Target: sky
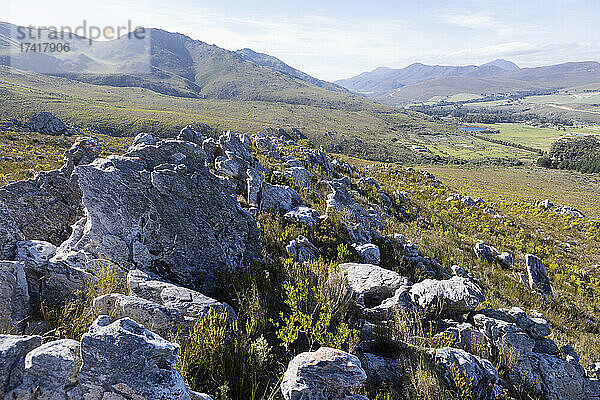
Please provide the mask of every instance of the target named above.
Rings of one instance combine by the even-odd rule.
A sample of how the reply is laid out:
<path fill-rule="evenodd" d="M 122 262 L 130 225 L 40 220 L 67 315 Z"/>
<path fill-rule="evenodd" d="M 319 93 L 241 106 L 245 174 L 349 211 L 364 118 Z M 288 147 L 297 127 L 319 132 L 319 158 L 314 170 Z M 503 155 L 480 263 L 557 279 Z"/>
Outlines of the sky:
<path fill-rule="evenodd" d="M 277 57 L 288 64 L 321 79 L 332 81 L 353 76 L 380 66 L 401 68 L 416 62 L 447 65 L 481 64 L 499 58 L 509 59 L 524 68 L 572 61 L 600 60 L 600 0 L 458 0 L 448 1 L 362 0 L 296 1 L 274 0 L 236 1 L 222 0 L 151 0 L 141 1 L 105 0 L 97 1 L 73 0 L 0 0 L 7 4 L 0 19 L 23 26 L 79 26 L 85 20 L 88 25 L 105 26 L 125 25 L 130 20 L 134 26 L 154 27 L 185 34 L 193 38 L 230 50 L 248 47 Z"/>

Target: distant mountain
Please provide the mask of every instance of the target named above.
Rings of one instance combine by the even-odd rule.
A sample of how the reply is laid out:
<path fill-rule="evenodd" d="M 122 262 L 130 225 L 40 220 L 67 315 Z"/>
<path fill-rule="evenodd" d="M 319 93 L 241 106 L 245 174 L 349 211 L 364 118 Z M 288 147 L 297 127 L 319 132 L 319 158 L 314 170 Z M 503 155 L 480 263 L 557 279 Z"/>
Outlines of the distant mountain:
<path fill-rule="evenodd" d="M 182 34 L 169 32 L 159 29 L 145 29 L 144 40 L 133 40 L 126 35 L 116 40 L 90 42 L 87 38 L 77 37 L 68 40 L 71 46 L 69 52 L 19 52 L 19 46 L 27 39 L 19 39 L 16 25 L 0 22 L 0 64 L 9 65 L 23 70 L 65 77 L 88 83 L 122 87 L 144 87 L 160 93 L 180 97 L 269 101 L 296 104 L 353 107 L 363 107 L 367 99 L 352 95 L 338 86 L 318 80 L 288 66 L 276 58 L 264 55 L 251 62 L 247 51 L 245 56 L 189 37 Z M 52 31 L 43 31 L 43 37 L 51 36 Z M 264 66 L 266 60 L 275 65 Z"/>
<path fill-rule="evenodd" d="M 503 59 L 497 59 L 493 61 L 482 65 L 479 67 L 487 67 L 489 66 L 498 67 L 507 71 L 513 71 L 521 69 L 514 63 L 510 61 Z"/>
<path fill-rule="evenodd" d="M 488 95 L 500 93 L 514 93 L 527 91 L 559 89 L 596 83 L 600 83 L 600 63 L 594 61 L 588 62 L 575 62 L 535 68 L 520 68 L 510 61 L 500 59 L 478 66 L 433 66 L 416 63 L 402 69 L 378 68 L 371 72 L 363 73 L 352 78 L 341 80 L 335 83 L 387 105 L 401 105 L 410 103 L 427 101 L 433 98 L 446 97 L 461 94 Z"/>
<path fill-rule="evenodd" d="M 244 48 L 236 51 L 236 53 L 240 55 L 247 60 L 259 65 L 272 68 L 293 77 L 309 83 L 316 86 L 329 90 L 341 92 L 348 92 L 348 90 L 336 84 L 315 78 L 299 70 L 292 67 L 275 57 L 264 53 L 260 53 L 248 48 Z"/>
<path fill-rule="evenodd" d="M 415 63 L 401 69 L 395 69 L 383 67 L 377 68 L 371 72 L 365 72 L 355 77 L 336 81 L 337 84 L 358 93 L 369 94 L 379 93 L 422 82 L 438 78 L 450 76 L 488 77 L 504 73 L 512 70 L 512 66 L 519 68 L 514 64 L 504 60 L 497 60 L 490 63 L 479 66 L 472 65 L 466 66 L 453 66 L 427 65 L 420 63 Z"/>

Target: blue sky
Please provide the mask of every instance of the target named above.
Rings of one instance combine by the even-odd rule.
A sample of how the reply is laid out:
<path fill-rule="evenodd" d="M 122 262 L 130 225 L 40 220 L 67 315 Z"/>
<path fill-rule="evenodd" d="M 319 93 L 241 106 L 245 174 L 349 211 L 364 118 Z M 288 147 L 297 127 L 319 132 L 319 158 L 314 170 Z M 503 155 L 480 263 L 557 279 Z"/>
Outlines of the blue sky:
<path fill-rule="evenodd" d="M 97 26 L 125 24 L 129 19 L 136 25 L 161 28 L 186 34 L 194 38 L 231 50 L 247 47 L 276 56 L 291 65 L 322 79 L 333 80 L 352 76 L 379 66 L 403 67 L 414 62 L 460 65 L 485 63 L 496 58 L 506 58 L 522 66 L 537 66 L 569 61 L 600 60 L 600 0 L 515 0 L 393 1 L 384 0 L 358 1 L 297 1 L 159 0 L 136 1 L 108 0 L 97 1 L 65 0 L 58 2 L 35 0 L 1 0 L 8 3 L 8 22 L 24 25 L 80 25 L 83 19 Z"/>

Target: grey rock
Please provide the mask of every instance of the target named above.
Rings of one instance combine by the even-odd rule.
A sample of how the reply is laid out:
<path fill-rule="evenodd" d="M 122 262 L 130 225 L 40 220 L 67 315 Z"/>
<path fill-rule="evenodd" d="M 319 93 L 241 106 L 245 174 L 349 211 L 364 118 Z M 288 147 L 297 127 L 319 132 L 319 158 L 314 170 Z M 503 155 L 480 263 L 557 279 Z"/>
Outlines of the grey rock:
<path fill-rule="evenodd" d="M 208 164 L 209 163 L 214 163 L 215 159 L 218 155 L 218 153 L 219 145 L 217 140 L 213 138 L 207 138 L 209 139 L 205 139 L 202 143 L 202 147 L 206 154 Z"/>
<path fill-rule="evenodd" d="M 209 395 L 202 393 L 195 392 L 190 390 L 189 392 L 191 400 L 214 400 Z"/>
<path fill-rule="evenodd" d="M 42 338 L 39 336 L 26 336 L 0 335 L 0 394 L 4 394 L 16 387 L 22 383 L 25 357 L 28 353 L 42 344 Z"/>
<path fill-rule="evenodd" d="M 312 175 L 308 170 L 303 167 L 289 167 L 284 171 L 284 175 L 288 177 L 298 185 L 310 185 L 310 182 Z"/>
<path fill-rule="evenodd" d="M 355 244 L 352 245 L 357 254 L 359 259 L 362 263 L 369 264 L 380 265 L 380 252 L 378 246 L 370 243 L 362 244 L 363 245 Z"/>
<path fill-rule="evenodd" d="M 202 134 L 198 132 L 190 125 L 188 125 L 181 130 L 177 137 L 178 140 L 187 141 L 194 143 L 201 146 L 206 138 Z"/>
<path fill-rule="evenodd" d="M 250 147 L 246 145 L 240 140 L 239 136 L 229 131 L 219 137 L 219 145 L 224 155 L 228 153 L 233 156 L 244 161 L 249 165 L 252 165 L 254 162 L 253 158 L 250 152 Z"/>
<path fill-rule="evenodd" d="M 16 400 L 28 400 L 32 399 L 47 400 L 69 399 L 67 393 L 76 386 L 81 365 L 80 347 L 79 342 L 69 339 L 64 339 L 47 343 L 29 352 L 26 357 L 22 384 L 7 395 L 8 398 Z"/>
<path fill-rule="evenodd" d="M 500 252 L 493 247 L 487 245 L 483 242 L 478 242 L 474 248 L 475 255 L 479 258 L 487 261 L 492 262 L 499 256 Z"/>
<path fill-rule="evenodd" d="M 249 205 L 253 207 L 259 207 L 259 198 L 262 184 L 264 180 L 264 175 L 259 171 L 253 168 L 248 168 L 245 173 L 247 177 L 246 179 L 247 193 L 246 197 Z"/>
<path fill-rule="evenodd" d="M 410 294 L 413 302 L 423 309 L 432 312 L 440 312 L 451 315 L 462 314 L 472 311 L 484 300 L 484 295 L 482 291 L 475 283 L 468 279 L 455 276 L 447 280 L 437 280 L 427 279 L 421 282 L 414 284 L 410 290 Z"/>
<path fill-rule="evenodd" d="M 373 187 L 374 187 L 378 190 L 380 189 L 380 185 L 379 184 L 374 178 L 370 177 L 363 177 L 359 179 L 358 184 L 363 188 L 369 189 Z"/>
<path fill-rule="evenodd" d="M 166 335 L 170 332 L 174 332 L 181 327 L 189 328 L 194 323 L 191 321 L 186 321 L 181 313 L 176 309 L 163 306 L 151 301 L 137 297 L 114 293 L 98 297 L 93 300 L 93 306 L 98 315 L 110 315 L 114 318 L 118 319 L 127 317 L 144 326 L 160 334 Z"/>
<path fill-rule="evenodd" d="M 357 357 L 342 351 L 326 347 L 322 347 L 315 352 L 305 352 L 298 355 L 289 363 L 281 384 L 281 392 L 285 400 L 339 400 L 347 398 L 350 389 L 360 387 L 367 377 Z"/>
<path fill-rule="evenodd" d="M 49 112 L 41 112 L 33 115 L 29 118 L 28 127 L 31 131 L 36 132 L 53 135 L 57 135 L 61 134 L 66 133 L 67 129 L 66 125 L 59 119 Z"/>
<path fill-rule="evenodd" d="M 504 252 L 498 255 L 498 259 L 500 262 L 502 264 L 507 267 L 510 267 L 514 265 L 514 260 L 511 254 L 507 252 Z"/>
<path fill-rule="evenodd" d="M 155 145 L 161 140 L 149 133 L 142 132 L 135 136 L 135 137 L 130 148 L 131 149 L 139 147 L 141 147 L 149 145 Z"/>
<path fill-rule="evenodd" d="M 320 254 L 319 250 L 304 236 L 300 235 L 286 246 L 286 250 L 289 256 L 295 261 L 302 263 L 306 262 L 315 261 L 319 258 Z"/>
<path fill-rule="evenodd" d="M 393 271 L 388 270 L 375 265 L 352 263 L 346 263 L 339 266 L 340 270 L 346 273 L 349 287 L 356 298 L 356 303 L 360 310 L 364 312 L 368 318 L 375 321 L 379 321 L 387 319 L 392 312 L 397 308 L 411 308 L 412 304 L 408 295 L 411 283 L 408 279 Z"/>
<path fill-rule="evenodd" d="M 66 163 L 68 167 L 79 165 L 89 164 L 101 154 L 102 150 L 102 146 L 100 142 L 97 138 L 86 136 L 81 136 L 76 138 L 76 140 L 70 149 L 65 153 Z"/>
<path fill-rule="evenodd" d="M 167 274 L 175 283 L 209 292 L 217 288 L 216 276 L 220 271 L 237 268 L 255 258 L 261 258 L 261 244 L 257 224 L 248 212 L 242 209 L 235 199 L 223 192 L 221 182 L 207 168 L 204 151 L 192 142 L 172 141 L 159 141 L 156 145 L 138 147 L 124 156 L 111 156 L 106 159 L 97 159 L 92 164 L 75 167 L 75 173 L 78 177 L 86 210 L 85 228 L 78 232 L 74 229 L 72 237 L 58 249 L 64 260 L 70 254 L 77 254 L 78 268 L 84 268 L 87 261 L 102 257 L 128 269 L 135 267 Z"/>
<path fill-rule="evenodd" d="M 101 315 L 81 338 L 81 354 L 83 362 L 79 377 L 79 381 L 84 398 L 89 399 L 103 399 L 117 398 L 117 394 L 125 398 L 143 398 L 149 400 L 189 400 L 190 396 L 183 378 L 174 368 L 179 350 L 178 346 L 166 340 L 130 319 L 126 318 L 111 323 L 110 318 Z"/>
<path fill-rule="evenodd" d="M 16 252 L 17 243 L 24 240 L 25 237 L 18 227 L 16 222 L 12 216 L 8 207 L 2 202 L 0 202 L 0 259 L 13 259 Z"/>
<path fill-rule="evenodd" d="M 18 332 L 23 328 L 29 316 L 31 310 L 29 300 L 28 287 L 23 263 L 14 261 L 0 261 L 0 331 L 5 332 Z"/>
<path fill-rule="evenodd" d="M 548 296 L 553 297 L 553 294 L 551 286 L 550 281 L 546 273 L 545 267 L 542 261 L 537 257 L 531 254 L 526 254 L 526 262 L 528 278 L 529 285 L 531 289 L 535 290 L 539 293 L 544 296 Z"/>
<path fill-rule="evenodd" d="M 493 390 L 494 385 L 497 383 L 499 378 L 498 373 L 491 362 L 471 354 L 463 350 L 446 347 L 434 350 L 436 361 L 444 380 L 449 387 L 454 387 L 455 378 L 454 373 L 451 367 L 453 366 L 471 379 L 472 379 L 472 390 L 478 400 L 487 400 L 492 398 Z"/>
<path fill-rule="evenodd" d="M 155 275 L 144 272 L 140 270 L 133 270 L 128 272 L 127 277 L 128 285 L 130 289 L 130 295 L 139 297 L 161 305 L 167 308 L 176 310 L 183 315 L 185 320 L 190 320 L 194 323 L 198 318 L 208 316 L 210 312 L 223 313 L 227 313 L 230 320 L 236 319 L 236 315 L 232 307 L 225 303 L 221 303 L 211 298 L 193 290 L 181 287 L 165 281 L 161 278 Z"/>
<path fill-rule="evenodd" d="M 302 204 L 302 200 L 296 191 L 288 186 L 278 185 L 274 185 L 264 182 L 263 183 L 261 188 L 260 203 L 260 210 L 266 212 L 279 212 L 277 211 L 287 212 Z"/>
<path fill-rule="evenodd" d="M 284 216 L 288 221 L 300 223 L 310 226 L 313 226 L 321 222 L 321 217 L 318 211 L 309 207 L 304 206 L 300 206 L 291 210 L 284 214 Z"/>
<path fill-rule="evenodd" d="M 306 160 L 308 163 L 320 166 L 324 172 L 329 174 L 333 172 L 333 167 L 329 158 L 325 152 L 318 150 L 306 149 L 305 154 Z"/>

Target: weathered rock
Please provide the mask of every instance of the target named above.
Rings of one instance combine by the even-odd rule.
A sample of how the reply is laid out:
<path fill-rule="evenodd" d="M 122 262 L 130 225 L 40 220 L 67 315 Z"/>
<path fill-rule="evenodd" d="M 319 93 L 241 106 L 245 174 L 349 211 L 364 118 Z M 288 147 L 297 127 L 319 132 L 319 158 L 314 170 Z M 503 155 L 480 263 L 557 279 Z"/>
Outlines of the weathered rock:
<path fill-rule="evenodd" d="M 478 242 L 474 248 L 475 255 L 479 258 L 487 261 L 492 262 L 499 256 L 500 252 L 493 247 L 487 245 L 483 242 Z"/>
<path fill-rule="evenodd" d="M 36 114 L 32 115 L 29 119 L 28 128 L 32 131 L 46 134 L 55 135 L 66 133 L 67 129 L 66 125 L 59 119 L 49 112 L 43 112 Z"/>
<path fill-rule="evenodd" d="M 179 284 L 210 292 L 217 287 L 215 274 L 226 269 L 237 268 L 252 259 L 261 257 L 259 232 L 255 221 L 249 213 L 241 208 L 235 199 L 223 192 L 221 182 L 207 169 L 204 151 L 194 143 L 170 140 L 148 146 L 142 145 L 123 156 L 111 156 L 106 159 L 98 159 L 93 163 L 75 168 L 83 194 L 86 211 L 85 229 L 73 233 L 73 237 L 56 252 L 61 259 L 69 258 L 70 264 L 84 269 L 87 261 L 103 257 L 129 269 L 133 267 L 158 272 Z"/>
<path fill-rule="evenodd" d="M 108 399 L 115 398 L 119 395 L 127 399 L 134 398 L 143 398 L 149 400 L 189 400 L 190 396 L 183 378 L 173 367 L 176 361 L 179 350 L 178 346 L 166 340 L 130 319 L 125 318 L 112 323 L 108 316 L 100 316 L 82 337 L 81 344 L 81 354 L 83 363 L 79 377 L 82 392 L 85 399 Z"/>
<path fill-rule="evenodd" d="M 32 399 L 47 400 L 69 399 L 67 394 L 77 383 L 81 362 L 79 342 L 68 339 L 64 339 L 47 343 L 29 352 L 26 357 L 22 384 L 7 395 L 9 399 L 20 400 L 28 400 Z"/>
<path fill-rule="evenodd" d="M 315 261 L 319 258 L 320 254 L 319 250 L 304 236 L 300 235 L 286 246 L 286 250 L 289 256 L 296 261 L 302 263 L 304 262 Z"/>
<path fill-rule="evenodd" d="M 274 185 L 264 182 L 263 182 L 261 187 L 260 204 L 261 211 L 270 212 L 276 212 L 280 211 L 285 212 L 289 211 L 302 204 L 302 200 L 296 191 L 288 186 L 278 185 Z"/>
<path fill-rule="evenodd" d="M 161 140 L 149 133 L 144 132 L 140 132 L 142 133 L 137 134 L 134 139 L 131 146 L 130 145 L 130 149 L 134 149 L 139 147 L 143 147 L 149 145 L 155 145 Z"/>
<path fill-rule="evenodd" d="M 359 179 L 358 184 L 363 188 L 370 189 L 374 186 L 377 190 L 381 189 L 379 184 L 374 178 L 370 177 L 363 177 Z"/>
<path fill-rule="evenodd" d="M 191 321 L 186 321 L 181 313 L 176 309 L 163 306 L 151 301 L 137 297 L 114 293 L 101 296 L 94 299 L 93 306 L 98 315 L 110 315 L 114 318 L 118 319 L 127 317 L 142 325 L 160 334 L 166 335 L 170 332 L 174 332 L 181 328 L 188 328 L 194 323 Z"/>
<path fill-rule="evenodd" d="M 410 294 L 413 302 L 423 309 L 432 312 L 440 312 L 451 315 L 467 313 L 474 310 L 484 299 L 483 292 L 475 283 L 468 279 L 455 276 L 447 280 L 437 280 L 427 279 L 421 282 L 414 284 L 410 290 Z"/>
<path fill-rule="evenodd" d="M 380 264 L 380 252 L 378 246 L 370 243 L 360 245 L 358 244 L 353 244 L 352 246 L 356 252 L 360 261 L 365 264 L 369 264 L 378 265 Z"/>
<path fill-rule="evenodd" d="M 192 142 L 198 145 L 202 145 L 205 139 L 206 139 L 201 133 L 196 131 L 190 124 L 181 130 L 177 137 L 178 140 L 187 141 Z"/>
<path fill-rule="evenodd" d="M 303 167 L 289 167 L 284 171 L 284 175 L 288 177 L 293 180 L 296 184 L 305 185 L 310 185 L 310 182 L 312 175 L 310 172 Z"/>
<path fill-rule="evenodd" d="M 304 206 L 300 206 L 291 210 L 284 214 L 284 216 L 287 220 L 300 223 L 311 226 L 315 225 L 321 222 L 321 217 L 318 211 L 314 209 Z"/>
<path fill-rule="evenodd" d="M 79 136 L 72 146 L 65 154 L 67 168 L 71 168 L 77 165 L 89 164 L 101 154 L 102 150 L 102 146 L 100 142 L 97 138 L 86 136 Z M 65 167 L 62 168 L 64 171 Z"/>
<path fill-rule="evenodd" d="M 40 240 L 49 242 L 55 245 L 62 243 L 70 234 L 70 226 L 75 223 L 83 211 L 81 201 L 81 192 L 76 182 L 71 177 L 69 168 L 59 170 L 38 172 L 35 178 L 10 184 L 0 188 L 0 214 L 4 219 L 3 224 L 11 224 L 14 228 L 0 228 L 1 249 L 5 252 L 19 240 Z M 5 242 L 7 233 L 14 241 Z M 22 235 L 17 234 L 20 230 Z"/>
<path fill-rule="evenodd" d="M 545 267 L 542 261 L 537 257 L 528 253 L 526 256 L 526 262 L 528 278 L 529 285 L 531 289 L 535 290 L 544 296 L 548 296 L 553 297 L 553 294 L 551 286 L 550 281 L 546 273 Z"/>
<path fill-rule="evenodd" d="M 348 284 L 351 290 L 356 297 L 356 304 L 366 315 L 371 320 L 379 321 L 387 319 L 396 308 L 410 308 L 412 305 L 408 293 L 412 284 L 408 279 L 393 271 L 388 270 L 375 265 L 352 263 L 346 263 L 339 266 L 341 270 L 347 274 Z"/>
<path fill-rule="evenodd" d="M 177 286 L 167 282 L 155 275 L 138 270 L 133 270 L 128 272 L 127 279 L 130 290 L 130 295 L 139 297 L 161 305 L 167 308 L 176 310 L 183 315 L 188 324 L 193 323 L 199 318 L 208 316 L 211 312 L 222 313 L 227 313 L 230 320 L 236 319 L 236 315 L 232 307 L 225 303 L 221 303 L 209 297 L 190 289 Z"/>
<path fill-rule="evenodd" d="M 25 357 L 28 353 L 42 344 L 42 338 L 39 336 L 26 336 L 0 335 L 0 394 L 3 395 L 22 383 Z"/>
<path fill-rule="evenodd" d="M 368 353 L 364 353 L 360 355 L 360 359 L 362 366 L 366 372 L 368 381 L 376 387 L 382 387 L 386 386 L 391 387 L 398 387 L 401 385 L 402 375 L 399 362 L 394 358 L 380 356 Z"/>
<path fill-rule="evenodd" d="M 319 150 L 307 149 L 305 151 L 306 162 L 320 166 L 325 173 L 333 173 L 333 167 L 329 158 L 325 152 Z"/>
<path fill-rule="evenodd" d="M 315 352 L 305 352 L 298 355 L 291 361 L 284 375 L 281 385 L 281 392 L 285 400 L 338 400 L 345 399 L 350 388 L 360 387 L 367 377 L 358 358 L 343 351 L 325 347 L 321 348 Z"/>
<path fill-rule="evenodd" d="M 459 381 L 460 377 L 454 374 L 460 374 L 472 381 L 472 392 L 477 400 L 487 400 L 493 397 L 494 386 L 498 381 L 498 373 L 491 362 L 471 354 L 463 350 L 447 347 L 434 350 L 435 357 L 437 365 L 446 383 L 450 387 L 455 387 L 455 382 Z"/>
<path fill-rule="evenodd" d="M 30 309 L 28 287 L 23 263 L 14 261 L 0 261 L 0 331 L 5 332 L 18 332 L 23 328 L 30 313 Z"/>
<path fill-rule="evenodd" d="M 252 155 L 251 155 L 249 146 L 247 146 L 240 140 L 239 136 L 229 131 L 219 137 L 219 145 L 224 155 L 228 153 L 244 161 L 249 165 L 252 165 L 254 162 Z"/>
<path fill-rule="evenodd" d="M 202 143 L 202 147 L 206 154 L 208 164 L 209 163 L 214 163 L 215 159 L 218 155 L 218 145 L 219 147 L 217 140 L 213 138 L 207 138 L 209 139 L 205 139 Z"/>
<path fill-rule="evenodd" d="M 259 198 L 262 184 L 264 180 L 264 175 L 259 171 L 253 168 L 247 169 L 245 174 L 247 177 L 246 179 L 247 193 L 246 197 L 249 205 L 253 207 L 259 207 Z"/>

